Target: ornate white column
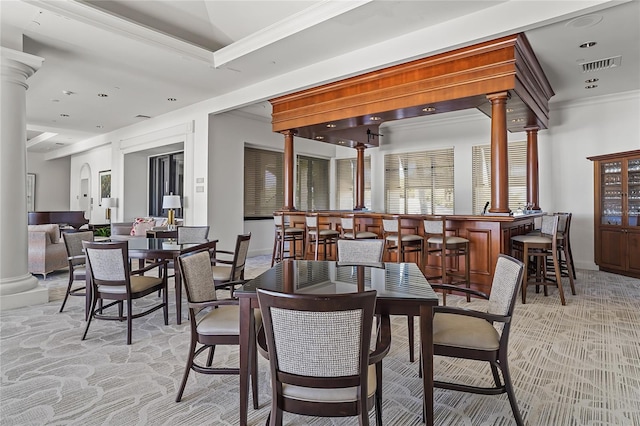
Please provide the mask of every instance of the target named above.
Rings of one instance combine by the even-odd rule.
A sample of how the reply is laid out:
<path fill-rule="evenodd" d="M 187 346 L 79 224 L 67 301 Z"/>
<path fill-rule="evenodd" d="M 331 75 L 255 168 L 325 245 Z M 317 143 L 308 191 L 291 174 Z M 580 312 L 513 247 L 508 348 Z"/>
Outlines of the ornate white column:
<path fill-rule="evenodd" d="M 25 81 L 34 74 L 42 65 L 42 58 L 1 46 L 0 57 L 1 80 L 0 129 L 0 309 L 8 309 L 48 302 L 48 289 L 38 285 L 38 280 L 28 272 L 28 247 L 26 189 L 26 91 L 28 86 Z"/>

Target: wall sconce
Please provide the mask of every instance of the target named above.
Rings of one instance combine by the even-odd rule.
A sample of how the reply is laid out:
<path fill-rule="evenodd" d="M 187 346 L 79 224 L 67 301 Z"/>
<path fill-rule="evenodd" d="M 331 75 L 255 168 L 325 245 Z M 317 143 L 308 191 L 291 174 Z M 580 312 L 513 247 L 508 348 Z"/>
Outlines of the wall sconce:
<path fill-rule="evenodd" d="M 168 216 L 168 221 L 169 229 L 171 230 L 175 228 L 175 216 L 174 209 L 180 209 L 181 205 L 180 196 L 178 195 L 173 195 L 172 193 L 169 195 L 164 195 L 163 200 L 162 209 L 169 209 Z"/>
<path fill-rule="evenodd" d="M 110 222 L 111 218 L 111 208 L 113 208 L 117 207 L 117 199 L 115 198 L 102 198 L 101 203 L 103 208 L 105 208 L 105 214 L 106 220 Z"/>

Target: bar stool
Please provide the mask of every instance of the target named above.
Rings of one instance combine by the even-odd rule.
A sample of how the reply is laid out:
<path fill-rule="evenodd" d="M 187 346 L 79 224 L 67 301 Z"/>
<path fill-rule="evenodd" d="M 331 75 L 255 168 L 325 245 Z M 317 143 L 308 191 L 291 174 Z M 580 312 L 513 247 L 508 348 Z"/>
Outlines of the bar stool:
<path fill-rule="evenodd" d="M 298 258 L 297 247 L 297 242 L 301 242 L 301 251 L 300 255 L 304 258 L 305 240 L 305 230 L 301 228 L 291 227 L 285 222 L 285 218 L 283 212 L 275 212 L 273 216 L 274 220 L 275 228 L 274 242 L 271 265 L 272 266 L 276 263 L 288 258 Z M 284 255 L 286 251 L 287 256 Z"/>
<path fill-rule="evenodd" d="M 571 213 L 559 212 L 555 214 L 559 216 L 558 225 L 558 229 L 557 233 L 558 255 L 562 276 L 566 276 L 570 278 L 570 283 L 573 295 L 576 294 L 574 285 L 574 281 L 576 278 L 575 267 L 574 267 L 569 236 L 570 234 L 570 226 L 572 217 Z"/>
<path fill-rule="evenodd" d="M 457 236 L 446 236 L 446 217 L 440 216 L 432 216 L 423 220 L 423 224 L 426 244 L 425 247 L 425 257 L 424 264 L 426 270 L 429 256 L 440 257 L 439 275 L 427 277 L 428 280 L 435 279 L 440 279 L 443 284 L 457 285 L 464 284 L 466 288 L 470 288 L 470 243 L 468 239 Z M 465 265 L 464 272 L 460 273 L 459 268 L 453 269 L 455 265 L 447 266 L 447 258 L 455 258 L 457 265 L 459 257 L 464 257 L 465 261 Z M 443 304 L 446 304 L 446 292 L 443 291 Z M 470 302 L 470 294 L 466 293 L 467 302 Z"/>
<path fill-rule="evenodd" d="M 388 215 L 382 217 L 383 231 L 383 238 L 385 241 L 385 253 L 389 254 L 395 252 L 397 255 L 397 263 L 407 262 L 407 255 L 411 253 L 416 253 L 416 263 L 420 266 L 422 258 L 423 244 L 423 240 L 422 236 L 418 235 L 418 226 L 413 227 L 413 233 L 402 233 L 402 229 L 409 229 L 408 227 L 403 228 L 401 223 L 402 219 L 397 215 Z"/>
<path fill-rule="evenodd" d="M 358 228 L 357 219 L 356 215 L 352 213 L 348 213 L 341 217 L 341 239 L 377 239 L 379 235 L 373 232 L 365 231 L 359 231 Z"/>
<path fill-rule="evenodd" d="M 557 238 L 557 233 L 559 216 L 555 215 L 544 215 L 542 221 L 540 235 L 519 235 L 511 238 L 511 247 L 513 256 L 523 260 L 524 266 L 524 277 L 522 287 L 522 303 L 526 304 L 526 291 L 528 285 L 535 285 L 537 290 L 540 285 L 544 286 L 544 295 L 548 295 L 547 286 L 557 286 L 559 291 L 561 304 L 566 305 L 562 284 L 560 268 L 558 259 Z M 555 280 L 550 280 L 547 276 L 547 258 L 551 256 L 551 263 L 554 270 Z M 534 264 L 530 271 L 530 258 L 533 258 Z"/>
<path fill-rule="evenodd" d="M 312 251 L 314 260 L 318 260 L 318 258 L 320 243 L 323 247 L 323 260 L 327 260 L 327 252 L 328 248 L 335 247 L 340 235 L 338 231 L 330 228 L 328 229 L 320 229 L 318 221 L 318 213 L 309 213 L 305 216 L 306 232 L 306 242 L 305 259 Z"/>

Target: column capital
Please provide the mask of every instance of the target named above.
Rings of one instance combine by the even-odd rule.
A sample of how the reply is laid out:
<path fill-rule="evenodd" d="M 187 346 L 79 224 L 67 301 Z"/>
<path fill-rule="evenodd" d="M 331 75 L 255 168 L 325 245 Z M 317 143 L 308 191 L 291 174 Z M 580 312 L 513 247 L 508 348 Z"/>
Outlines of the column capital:
<path fill-rule="evenodd" d="M 490 101 L 504 99 L 510 99 L 510 93 L 506 91 L 502 91 L 504 92 L 499 92 L 488 94 L 486 96 Z"/>
<path fill-rule="evenodd" d="M 26 80 L 38 71 L 42 65 L 44 58 L 11 49 L 2 46 L 0 50 L 1 64 L 1 70 L 2 80 L 19 84 L 27 88 Z"/>

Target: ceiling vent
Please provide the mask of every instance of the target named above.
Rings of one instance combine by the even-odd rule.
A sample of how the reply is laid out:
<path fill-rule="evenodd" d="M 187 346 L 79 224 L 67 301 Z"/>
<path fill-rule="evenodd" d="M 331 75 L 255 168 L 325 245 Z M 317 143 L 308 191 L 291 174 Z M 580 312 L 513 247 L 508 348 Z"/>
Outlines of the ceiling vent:
<path fill-rule="evenodd" d="M 588 72 L 599 71 L 620 66 L 621 66 L 621 56 L 612 57 L 593 61 L 582 63 L 580 64 L 584 73 Z"/>

